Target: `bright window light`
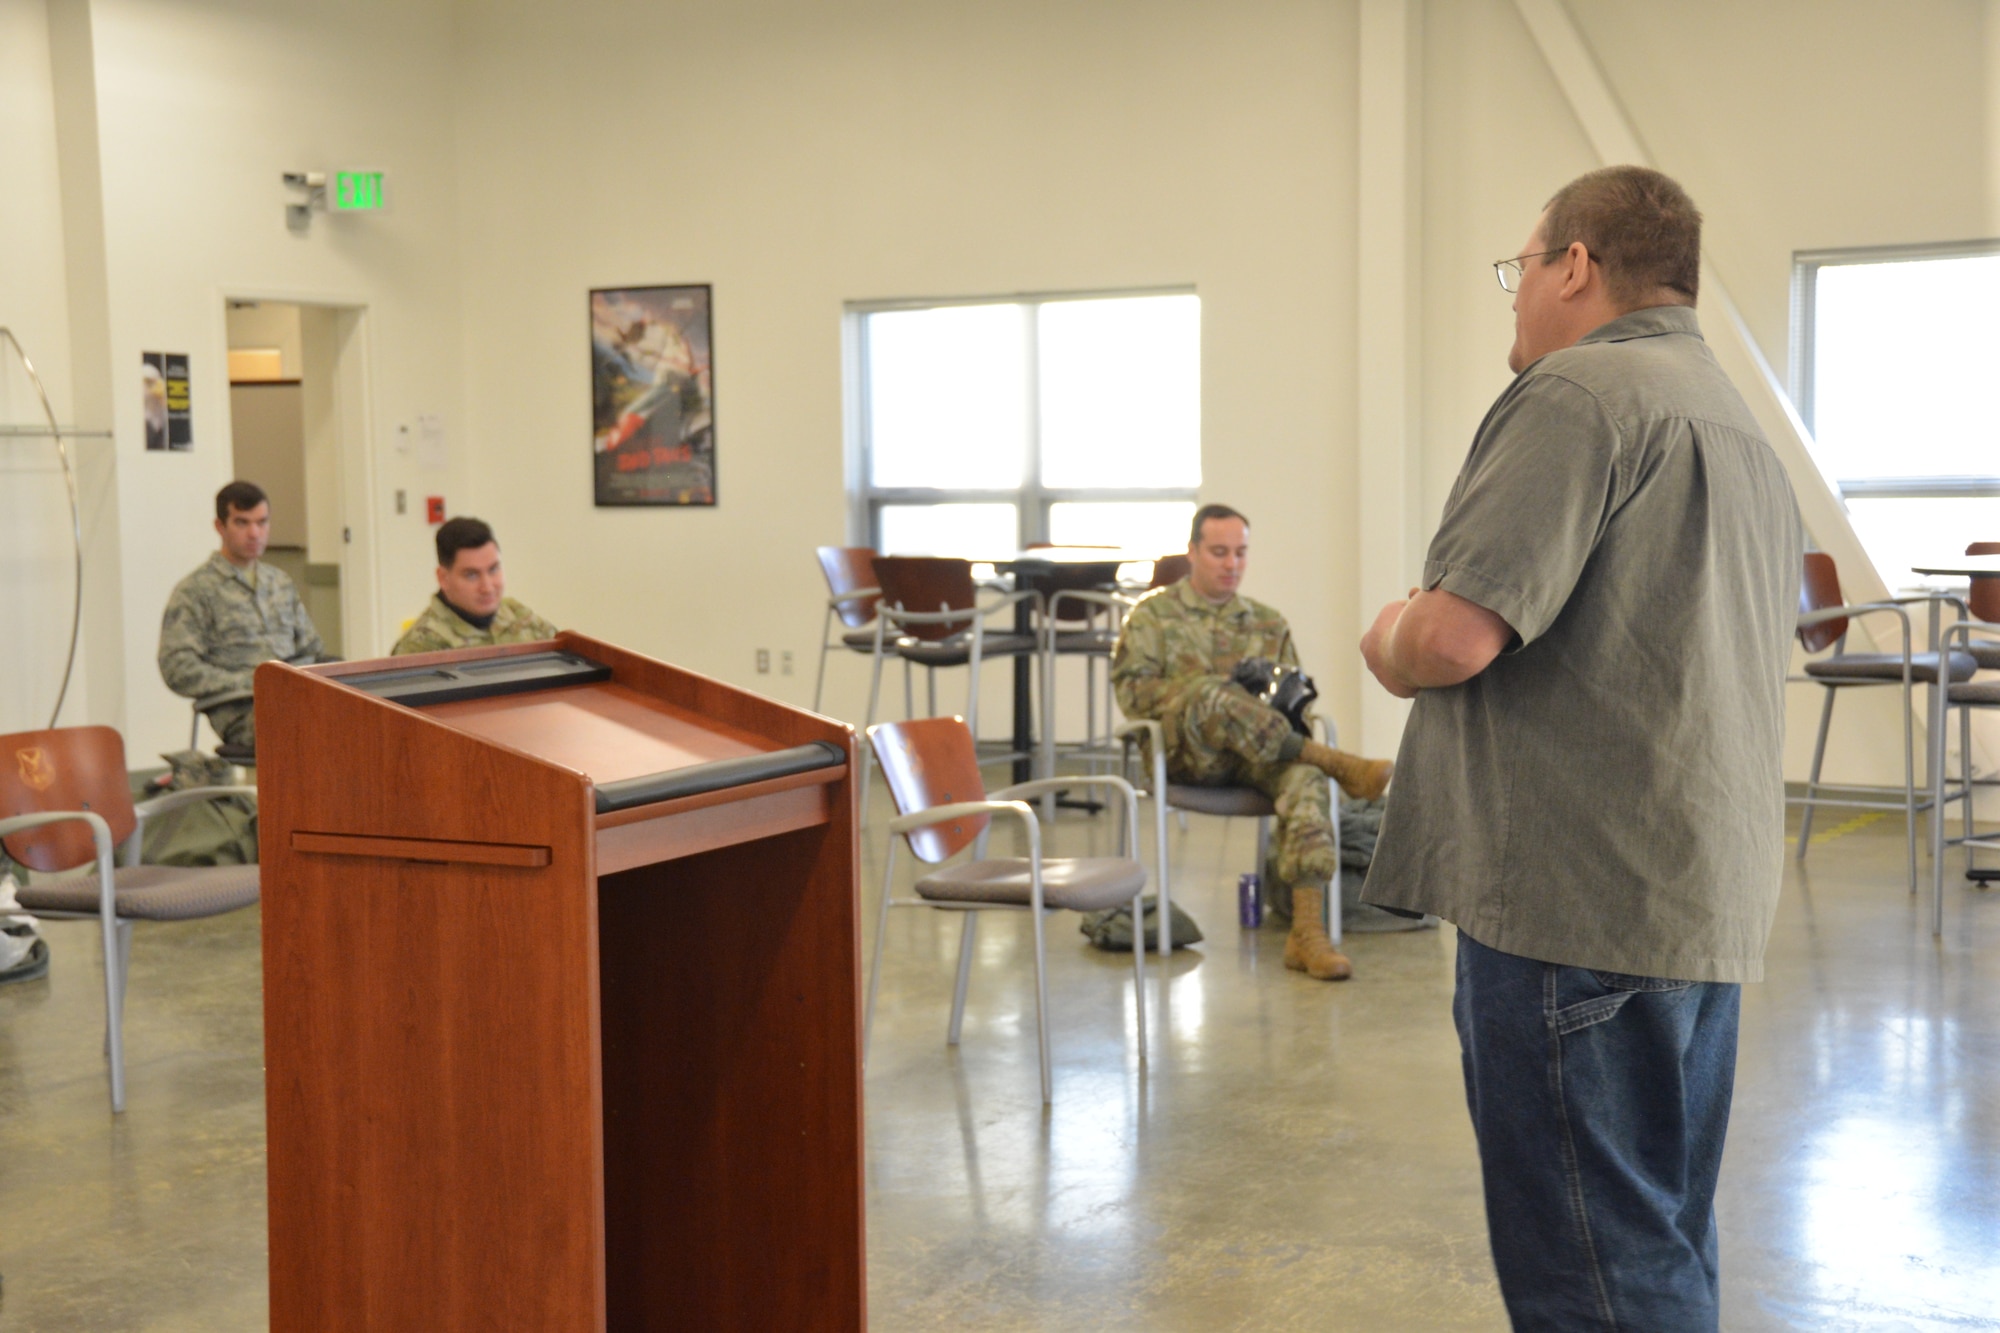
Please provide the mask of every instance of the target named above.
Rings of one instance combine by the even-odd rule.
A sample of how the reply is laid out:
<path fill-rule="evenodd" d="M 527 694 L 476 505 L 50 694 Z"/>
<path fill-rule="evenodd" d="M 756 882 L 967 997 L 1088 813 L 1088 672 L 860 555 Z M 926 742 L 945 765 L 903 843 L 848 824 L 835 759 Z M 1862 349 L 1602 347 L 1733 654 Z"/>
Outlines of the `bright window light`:
<path fill-rule="evenodd" d="M 1049 540 L 1058 545 L 1112 546 L 1136 556 L 1157 556 L 1185 551 L 1188 533 L 1196 507 L 1194 501 L 1136 502 L 1058 502 L 1050 505 Z"/>
<path fill-rule="evenodd" d="M 1931 497 L 1899 498 L 1849 497 L 1846 502 L 1850 521 L 1874 564 L 1893 588 L 1925 581 L 1913 572 L 1916 566 L 1948 564 L 1975 541 L 2000 541 L 2000 497 Z"/>
<path fill-rule="evenodd" d="M 868 319 L 868 392 L 871 476 L 874 486 L 952 489 L 1013 489 L 1024 482 L 1028 414 L 1024 306 L 1008 304 L 947 307 L 876 313 Z"/>
<path fill-rule="evenodd" d="M 1201 483 L 1200 302 L 1191 292 L 1140 295 L 1031 297 L 927 306 L 855 307 L 847 323 L 854 352 L 853 510 L 861 539 L 883 550 L 1000 556 L 1037 542 L 1113 546 L 1149 553 L 1180 550 Z M 1003 541 L 995 526 L 1004 512 L 1014 524 Z"/>
<path fill-rule="evenodd" d="M 947 503 L 924 505 L 884 505 L 879 512 L 880 538 L 878 548 L 882 554 L 952 556 L 981 561 L 1004 559 L 1018 550 L 1018 514 L 1014 504 Z"/>
<path fill-rule="evenodd" d="M 1813 405 L 1815 441 L 1824 466 L 1836 478 L 2000 475 L 2000 411 L 1995 411 L 1995 375 L 2000 366 L 2000 327 L 1992 313 L 2000 307 L 2000 254 L 1870 263 L 1826 264 L 1817 269 L 1813 339 Z"/>
<path fill-rule="evenodd" d="M 1193 488 L 1200 484 L 1200 366 L 1198 297 L 1188 295 L 1050 302 L 1038 307 L 1039 393 L 1043 485 L 1052 489 L 1107 487 Z"/>

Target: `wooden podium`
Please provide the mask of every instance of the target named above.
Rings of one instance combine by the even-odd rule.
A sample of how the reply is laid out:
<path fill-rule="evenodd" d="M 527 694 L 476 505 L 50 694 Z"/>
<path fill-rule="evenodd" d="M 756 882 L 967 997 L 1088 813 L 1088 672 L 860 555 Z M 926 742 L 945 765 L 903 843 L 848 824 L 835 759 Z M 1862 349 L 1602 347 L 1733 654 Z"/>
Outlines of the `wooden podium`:
<path fill-rule="evenodd" d="M 268 662 L 255 675 L 262 841 L 272 1329 L 297 1330 L 863 1329 L 865 1325 L 854 744 L 852 728 L 568 632 L 555 641 L 300 669 Z"/>

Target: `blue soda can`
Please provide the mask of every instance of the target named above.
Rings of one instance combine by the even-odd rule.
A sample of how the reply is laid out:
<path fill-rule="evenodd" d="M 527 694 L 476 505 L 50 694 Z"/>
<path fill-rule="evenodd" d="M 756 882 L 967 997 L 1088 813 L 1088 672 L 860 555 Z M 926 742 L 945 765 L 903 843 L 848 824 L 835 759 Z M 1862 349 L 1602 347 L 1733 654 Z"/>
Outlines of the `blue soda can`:
<path fill-rule="evenodd" d="M 1262 910 L 1259 873 L 1245 873 L 1239 876 L 1238 892 L 1239 906 L 1239 925 L 1245 929 L 1261 928 Z"/>

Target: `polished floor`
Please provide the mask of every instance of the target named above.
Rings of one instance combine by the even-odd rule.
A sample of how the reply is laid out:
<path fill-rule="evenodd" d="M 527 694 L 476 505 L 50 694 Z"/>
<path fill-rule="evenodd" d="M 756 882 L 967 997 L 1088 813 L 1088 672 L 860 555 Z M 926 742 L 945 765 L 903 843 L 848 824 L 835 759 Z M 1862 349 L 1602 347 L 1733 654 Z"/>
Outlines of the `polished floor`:
<path fill-rule="evenodd" d="M 1453 935 L 1447 930 L 1349 938 L 1357 977 L 1331 986 L 1283 970 L 1277 932 L 1243 933 L 1234 924 L 1233 875 L 1251 859 L 1253 825 L 1197 817 L 1173 836 L 1178 892 L 1209 938 L 1149 972 L 1149 1059 L 1137 1061 L 1128 958 L 1089 950 L 1067 914 L 1050 919 L 1056 1102 L 1039 1105 L 1026 918 L 991 913 L 981 932 L 963 1044 L 944 1045 L 957 919 L 918 909 L 893 914 L 867 1087 L 871 1316 L 876 1329 L 1501 1329 L 1448 1011 Z M 1951 876 L 1944 941 L 1930 938 L 1927 906 L 1903 891 L 1899 825 L 1883 820 L 1817 836 L 1806 872 L 1789 872 L 1764 984 L 1746 988 L 1738 1097 L 1720 1200 L 1727 1329 L 2000 1329 L 2000 897 Z M 0 988 L 0 1330 L 227 1330 L 265 1327 L 258 916 L 245 914 L 137 931 L 129 1015 L 130 1110 L 109 1116 L 99 1044 L 101 979 L 89 924 L 50 923 L 56 963 L 49 978 Z M 1063 813 L 1052 839 L 1056 851 L 1105 847 L 1108 821 Z M 870 931 L 881 850 L 873 838 L 863 872 Z"/>

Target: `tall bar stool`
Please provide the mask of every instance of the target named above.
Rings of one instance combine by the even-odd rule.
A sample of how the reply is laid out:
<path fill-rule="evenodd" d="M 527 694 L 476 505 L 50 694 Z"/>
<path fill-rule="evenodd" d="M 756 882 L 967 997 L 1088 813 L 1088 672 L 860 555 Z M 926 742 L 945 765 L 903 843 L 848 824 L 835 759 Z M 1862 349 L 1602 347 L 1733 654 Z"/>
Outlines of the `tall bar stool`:
<path fill-rule="evenodd" d="M 1931 721 L 1935 735 L 1941 738 L 1948 728 L 1950 709 L 1957 708 L 1960 715 L 1960 771 L 1957 795 L 1949 795 L 1943 744 L 1932 746 L 1932 768 L 1929 778 L 1932 802 L 1940 809 L 1940 816 L 1931 820 L 1931 850 L 1933 861 L 1933 934 L 1942 935 L 1943 909 L 1943 853 L 1947 845 L 1963 845 L 1967 852 L 1966 877 L 1984 883 L 2000 876 L 2000 868 L 1977 868 L 1972 864 L 1974 848 L 2000 848 L 2000 838 L 1975 836 L 1972 795 L 1978 785 L 1992 785 L 1993 779 L 1975 780 L 1971 763 L 1971 716 L 1975 709 L 2000 709 L 2000 678 L 1953 683 L 1937 692 Z M 1948 652 L 1959 642 L 1974 656 L 2000 657 L 2000 623 L 1990 623 L 1983 614 L 1978 620 L 1965 620 L 1946 628 L 1942 641 Z M 1946 838 L 1943 831 L 1942 805 L 1953 798 L 1964 801 L 1964 833 L 1958 838 Z M 1968 550 L 1968 554 L 1994 554 L 2000 552 Z"/>
<path fill-rule="evenodd" d="M 815 550 L 829 593 L 824 616 L 813 709 L 820 712 L 828 654 L 835 646 L 865 655 L 874 653 L 876 611 L 879 595 L 874 568 L 875 548 L 820 546 Z M 836 620 L 845 628 L 836 636 L 834 629 Z"/>
<path fill-rule="evenodd" d="M 1919 797 L 1915 776 L 1912 688 L 1915 684 L 1938 684 L 1940 653 L 1913 653 L 1909 613 L 1901 600 L 1851 605 L 1843 603 L 1835 562 L 1824 552 L 1805 553 L 1796 635 L 1808 654 L 1832 649 L 1828 656 L 1806 662 L 1803 675 L 1788 677 L 1788 683 L 1812 683 L 1826 692 L 1805 794 L 1787 799 L 1789 804 L 1804 805 L 1796 856 L 1803 863 L 1807 852 L 1814 815 L 1820 805 L 1879 810 L 1900 810 L 1905 813 L 1910 892 L 1917 890 L 1917 813 L 1936 808 L 1934 789 Z M 1822 783 L 1820 777 L 1835 699 L 1842 688 L 1900 687 L 1905 781 L 1901 788 L 1876 785 Z M 1899 653 L 1847 653 L 1845 642 L 1851 620 L 1867 615 L 1894 615 L 1900 631 Z M 1976 669 L 1975 659 L 1963 651 L 1949 653 L 1949 682 L 1969 681 Z M 1941 733 L 1935 751 L 1942 752 Z"/>
<path fill-rule="evenodd" d="M 877 556 L 873 564 L 880 593 L 872 645 L 873 667 L 865 729 L 875 725 L 883 663 L 890 654 L 926 669 L 926 716 L 938 716 L 936 674 L 939 668 L 968 667 L 967 695 L 963 716 L 977 742 L 981 667 L 987 658 L 1037 655 L 1037 635 L 989 627 L 994 617 L 1011 613 L 1018 604 L 1040 600 L 1034 592 L 982 591 L 972 578 L 971 562 L 960 558 Z M 860 807 L 866 811 L 871 769 L 864 753 Z M 1011 751 L 981 762 L 1010 761 L 1021 756 Z"/>

